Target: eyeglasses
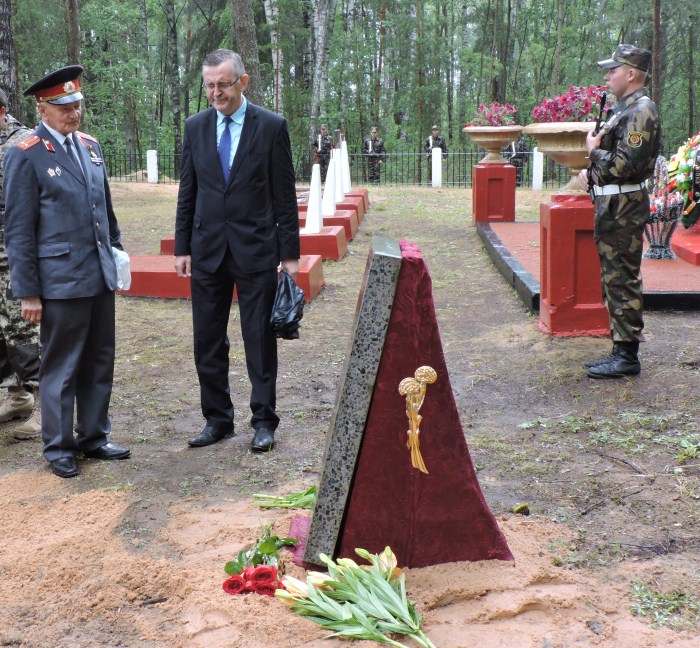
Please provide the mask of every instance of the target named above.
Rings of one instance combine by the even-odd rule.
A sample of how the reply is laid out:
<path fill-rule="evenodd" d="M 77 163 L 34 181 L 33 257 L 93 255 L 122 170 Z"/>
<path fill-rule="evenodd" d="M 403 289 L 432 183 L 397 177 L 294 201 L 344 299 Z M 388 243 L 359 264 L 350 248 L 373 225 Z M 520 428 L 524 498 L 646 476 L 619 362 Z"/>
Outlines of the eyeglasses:
<path fill-rule="evenodd" d="M 204 86 L 206 90 L 211 91 L 216 89 L 221 90 L 227 90 L 233 86 L 241 80 L 239 76 L 235 81 L 229 82 L 209 83 L 205 83 Z"/>

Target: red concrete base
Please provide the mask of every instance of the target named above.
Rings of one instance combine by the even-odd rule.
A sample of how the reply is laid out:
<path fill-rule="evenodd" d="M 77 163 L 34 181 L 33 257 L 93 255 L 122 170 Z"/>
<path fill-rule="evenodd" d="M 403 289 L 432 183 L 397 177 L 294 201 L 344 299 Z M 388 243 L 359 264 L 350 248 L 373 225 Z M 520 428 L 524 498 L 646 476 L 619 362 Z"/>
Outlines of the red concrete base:
<path fill-rule="evenodd" d="M 679 224 L 674 232 L 671 242 L 671 249 L 677 256 L 688 263 L 696 266 L 700 265 L 700 228 L 697 224 L 692 226 L 688 229 L 685 229 L 682 224 Z"/>
<path fill-rule="evenodd" d="M 472 203 L 473 215 L 473 222 L 515 222 L 515 204 L 516 170 L 513 165 L 506 163 L 496 163 L 494 164 L 478 164 L 473 167 Z"/>
<path fill-rule="evenodd" d="M 161 239 L 160 244 L 160 254 L 165 255 L 174 256 L 174 250 L 175 240 L 174 236 L 169 236 Z"/>
<path fill-rule="evenodd" d="M 346 240 L 351 241 L 355 236 L 359 227 L 356 211 L 346 210 L 337 210 L 333 217 L 323 217 L 323 223 L 324 227 L 331 226 L 342 226 L 345 232 Z M 305 210 L 300 210 L 299 217 L 300 223 L 300 227 L 304 227 L 306 222 Z"/>
<path fill-rule="evenodd" d="M 557 336 L 609 336 L 609 314 L 602 301 L 600 282 L 600 264 L 593 237 L 593 205 L 587 195 L 554 195 L 552 202 L 542 203 L 540 207 L 540 233 L 541 257 L 540 326 L 547 333 Z"/>
<path fill-rule="evenodd" d="M 174 258 L 169 255 L 131 256 L 131 269 L 132 283 L 129 291 L 119 291 L 123 295 L 168 298 L 191 298 L 190 279 L 177 277 L 174 267 Z M 306 301 L 310 301 L 318 295 L 324 284 L 322 262 L 321 255 L 305 255 L 300 258 L 300 269 L 297 279 L 297 284 L 304 290 Z"/>
<path fill-rule="evenodd" d="M 346 193 L 346 197 L 353 196 L 362 196 L 363 200 L 364 209 L 365 213 L 369 210 L 370 204 L 369 197 L 369 193 L 368 189 L 364 188 L 356 188 Z"/>
<path fill-rule="evenodd" d="M 317 254 L 321 256 L 323 260 L 331 259 L 334 260 L 339 260 L 344 257 L 347 252 L 347 240 L 344 227 L 339 225 L 337 226 L 324 226 L 319 233 L 300 233 L 301 255 Z"/>
<path fill-rule="evenodd" d="M 336 203 L 336 211 L 351 211 L 355 212 L 358 223 L 362 221 L 365 211 L 363 197 L 361 196 L 352 196 L 346 195 L 345 199 L 342 202 Z M 309 206 L 306 203 L 298 205 L 299 214 L 305 213 Z M 324 216 L 324 225 L 326 220 Z"/>

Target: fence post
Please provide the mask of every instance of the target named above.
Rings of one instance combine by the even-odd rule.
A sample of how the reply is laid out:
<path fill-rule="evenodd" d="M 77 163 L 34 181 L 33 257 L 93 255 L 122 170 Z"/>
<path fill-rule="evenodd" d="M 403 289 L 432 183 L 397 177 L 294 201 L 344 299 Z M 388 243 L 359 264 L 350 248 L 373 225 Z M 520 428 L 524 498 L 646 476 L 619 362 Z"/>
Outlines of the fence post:
<path fill-rule="evenodd" d="M 543 176 L 544 156 L 536 146 L 533 150 L 533 161 L 532 184 L 532 190 L 542 191 L 543 187 Z"/>
<path fill-rule="evenodd" d="M 147 150 L 147 174 L 148 182 L 151 183 L 157 184 L 159 180 L 158 164 L 157 155 L 157 150 Z"/>

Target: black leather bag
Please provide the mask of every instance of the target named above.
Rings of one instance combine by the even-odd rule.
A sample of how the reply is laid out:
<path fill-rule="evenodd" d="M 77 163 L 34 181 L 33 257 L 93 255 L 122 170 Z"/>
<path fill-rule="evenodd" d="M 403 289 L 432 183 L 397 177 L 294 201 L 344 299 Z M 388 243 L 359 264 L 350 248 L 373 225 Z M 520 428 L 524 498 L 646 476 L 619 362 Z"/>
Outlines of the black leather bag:
<path fill-rule="evenodd" d="M 285 271 L 280 271 L 277 289 L 270 321 L 271 328 L 278 338 L 285 339 L 299 339 L 299 323 L 303 316 L 304 300 L 304 291 L 297 286 L 293 278 Z"/>

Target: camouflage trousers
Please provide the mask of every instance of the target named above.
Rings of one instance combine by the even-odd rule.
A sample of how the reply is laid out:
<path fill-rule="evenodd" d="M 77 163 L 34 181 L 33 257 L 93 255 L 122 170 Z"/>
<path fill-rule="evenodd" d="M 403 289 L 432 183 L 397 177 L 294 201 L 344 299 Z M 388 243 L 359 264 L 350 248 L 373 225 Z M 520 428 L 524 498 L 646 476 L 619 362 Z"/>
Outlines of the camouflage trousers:
<path fill-rule="evenodd" d="M 0 387 L 20 386 L 31 387 L 38 387 L 40 358 L 39 327 L 26 321 L 21 315 L 21 306 L 19 300 L 8 298 L 9 276 L 9 267 L 3 240 L 0 240 Z"/>
<path fill-rule="evenodd" d="M 597 197 L 595 204 L 594 237 L 600 260 L 603 298 L 610 315 L 610 329 L 613 342 L 644 342 L 643 327 L 643 293 L 641 271 L 644 227 L 649 217 L 649 204 L 647 191 L 640 191 L 629 194 Z"/>

